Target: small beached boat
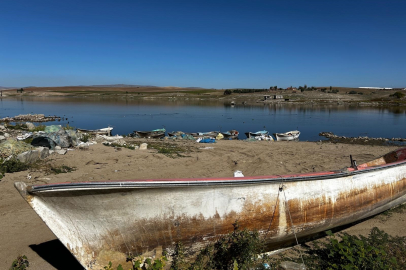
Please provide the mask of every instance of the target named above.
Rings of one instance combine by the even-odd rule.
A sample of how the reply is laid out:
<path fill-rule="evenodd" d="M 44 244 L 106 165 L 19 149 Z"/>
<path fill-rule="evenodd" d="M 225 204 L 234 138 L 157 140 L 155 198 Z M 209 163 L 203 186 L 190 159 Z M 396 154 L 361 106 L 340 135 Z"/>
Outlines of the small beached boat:
<path fill-rule="evenodd" d="M 253 140 L 251 139 L 260 140 L 272 141 L 274 140 L 272 136 L 268 134 L 270 133 L 269 132 L 264 130 L 265 131 L 250 132 L 246 132 L 245 135 L 247 136 L 247 140 Z"/>
<path fill-rule="evenodd" d="M 202 137 L 209 137 L 213 138 L 217 137 L 217 135 L 221 132 L 217 131 L 211 131 L 209 132 L 204 132 L 190 133 L 194 136 L 199 137 L 197 138 Z"/>
<path fill-rule="evenodd" d="M 269 134 L 269 132 L 265 130 L 264 131 L 250 132 L 246 132 L 245 134 L 247 138 L 251 138 L 259 136 L 268 136 Z"/>
<path fill-rule="evenodd" d="M 225 140 L 229 140 L 238 139 L 239 132 L 236 130 L 229 130 L 231 131 L 221 132 L 221 133 L 224 137 Z"/>
<path fill-rule="evenodd" d="M 95 134 L 111 136 L 111 131 L 114 129 L 111 127 L 106 127 L 108 128 L 103 128 L 94 130 L 90 130 L 77 128 L 77 130 L 84 133 Z"/>
<path fill-rule="evenodd" d="M 406 202 L 406 147 L 389 153 L 372 161 L 359 165 L 351 159 L 351 166 L 340 170 L 299 174 L 225 178 L 173 179 L 67 183 L 28 186 L 22 182 L 14 183 L 17 190 L 58 238 L 86 269 L 101 269 L 108 264 L 109 260 L 125 264 L 125 254 L 141 255 L 156 250 L 173 250 L 175 243 L 180 242 L 184 245 L 187 251 L 197 251 L 206 244 L 214 241 L 220 236 L 233 231 L 233 223 L 237 220 L 241 229 L 256 230 L 263 236 L 269 250 L 285 245 L 298 237 L 299 241 L 310 235 L 364 219 Z"/>
<path fill-rule="evenodd" d="M 134 131 L 133 134 L 134 137 L 147 138 L 152 138 L 159 139 L 165 137 L 165 134 L 166 130 L 164 129 L 154 129 L 156 130 L 148 131 Z"/>
<path fill-rule="evenodd" d="M 298 139 L 300 135 L 300 131 L 296 131 L 298 130 L 294 131 L 291 131 L 283 133 L 274 133 L 274 137 L 275 136 L 277 141 L 289 141 L 298 140 Z"/>

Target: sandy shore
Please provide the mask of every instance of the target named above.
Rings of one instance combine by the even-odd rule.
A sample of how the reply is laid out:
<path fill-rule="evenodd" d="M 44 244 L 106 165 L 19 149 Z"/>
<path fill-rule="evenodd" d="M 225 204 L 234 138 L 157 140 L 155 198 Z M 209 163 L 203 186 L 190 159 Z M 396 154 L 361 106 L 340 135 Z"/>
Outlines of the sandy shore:
<path fill-rule="evenodd" d="M 264 142 L 220 141 L 214 144 L 200 144 L 193 142 L 180 141 L 175 143 L 181 148 L 188 150 L 180 154 L 184 157 L 173 158 L 159 153 L 156 149 L 140 150 L 132 150 L 123 148 L 119 150 L 99 144 L 90 146 L 88 150 L 73 150 L 64 155 L 53 154 L 46 159 L 44 167 L 7 175 L 0 182 L 0 269 L 8 269 L 15 258 L 20 254 L 26 255 L 30 262 L 30 269 L 80 269 L 80 266 L 29 206 L 21 197 L 13 186 L 14 182 L 23 181 L 32 184 L 63 182 L 96 181 L 155 178 L 218 177 L 233 176 L 233 171 L 240 170 L 246 176 L 252 176 L 320 171 L 345 168 L 350 165 L 350 153 L 359 164 L 373 159 L 397 148 L 392 146 L 373 146 L 308 142 Z M 406 236 L 406 221 L 403 214 L 395 214 L 385 220 L 380 215 L 346 229 L 347 232 L 357 234 L 367 234 L 372 227 L 376 226 L 392 235 Z M 63 165 L 76 168 L 72 173 L 52 174 L 44 168 L 48 166 L 60 166 Z M 137 140 L 137 144 L 148 141 Z M 28 173 L 32 178 L 27 178 Z"/>

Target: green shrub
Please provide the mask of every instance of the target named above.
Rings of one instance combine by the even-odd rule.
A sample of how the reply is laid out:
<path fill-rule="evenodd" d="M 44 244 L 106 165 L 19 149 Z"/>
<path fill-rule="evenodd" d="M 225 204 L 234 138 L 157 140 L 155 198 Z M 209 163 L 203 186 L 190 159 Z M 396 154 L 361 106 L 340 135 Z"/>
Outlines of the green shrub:
<path fill-rule="evenodd" d="M 27 170 L 29 167 L 29 165 L 20 161 L 20 160 L 14 158 L 14 159 L 7 160 L 3 162 L 3 160 L 0 160 L 0 179 L 3 178 L 6 173 L 12 173 Z"/>
<path fill-rule="evenodd" d="M 239 230 L 237 222 L 233 224 L 234 228 L 233 232 L 219 238 L 214 244 L 210 244 L 205 247 L 191 260 L 191 258 L 186 258 L 183 246 L 181 243 L 176 244 L 174 252 L 171 254 L 172 258 L 171 270 L 177 270 L 184 269 L 193 270 L 216 269 L 220 270 L 237 269 L 248 269 L 252 266 L 260 262 L 261 258 L 257 256 L 264 251 L 264 243 L 257 231 Z"/>
<path fill-rule="evenodd" d="M 68 124 L 65 125 L 67 126 L 62 127 L 66 130 L 75 130 L 76 128 L 72 126 L 71 126 Z"/>
<path fill-rule="evenodd" d="M 350 94 L 357 94 L 357 92 L 353 90 L 348 93 Z"/>
<path fill-rule="evenodd" d="M 338 233 L 336 237 L 331 231 L 327 231 L 328 237 L 327 241 L 314 241 L 311 246 L 305 247 L 305 253 L 303 257 L 305 264 L 308 269 L 337 269 L 342 270 L 369 269 L 373 270 L 396 269 L 406 269 L 406 259 L 404 255 L 406 251 L 405 237 L 393 237 L 375 227 L 371 231 L 368 237 L 350 235 L 346 233 Z M 299 251 L 295 249 L 297 257 L 296 261 L 300 263 L 302 262 L 298 255 Z M 275 267 L 278 261 L 274 258 L 271 264 Z"/>
<path fill-rule="evenodd" d="M 130 254 L 127 258 L 127 262 L 130 261 L 132 262 L 132 269 L 129 270 L 163 270 L 166 264 L 167 260 L 166 256 L 163 256 L 154 260 L 147 258 L 139 257 L 135 257 Z M 104 270 L 115 270 L 113 269 L 111 261 L 110 261 L 108 265 L 104 267 Z M 116 270 L 124 270 L 124 269 L 121 264 L 117 266 Z"/>
<path fill-rule="evenodd" d="M 394 97 L 400 99 L 406 96 L 405 95 L 405 94 L 401 92 L 395 92 L 394 94 L 390 95 L 390 97 Z"/>
<path fill-rule="evenodd" d="M 77 170 L 73 167 L 71 167 L 64 165 L 62 165 L 58 167 L 52 167 L 50 168 L 51 172 L 55 174 L 66 173 L 71 172 Z"/>
<path fill-rule="evenodd" d="M 166 256 L 163 256 L 154 260 L 147 258 L 146 259 L 142 257 L 140 258 L 132 257 L 134 256 L 130 255 L 127 257 L 127 261 L 131 261 L 133 265 L 133 266 L 132 270 L 163 270 L 166 264 L 167 260 Z"/>
<path fill-rule="evenodd" d="M 131 145 L 123 144 L 123 145 L 115 143 L 114 143 L 107 142 L 102 144 L 105 146 L 107 146 L 116 148 L 120 149 L 122 148 L 126 148 L 131 150 L 135 150 L 135 145 Z"/>
<path fill-rule="evenodd" d="M 26 124 L 24 122 L 23 124 L 19 123 L 15 123 L 15 125 L 7 124 L 7 128 L 9 129 L 16 130 L 28 130 L 28 128 Z"/>
<path fill-rule="evenodd" d="M 148 144 L 148 146 L 149 148 L 154 149 L 158 151 L 158 153 L 165 155 L 168 157 L 173 158 L 183 157 L 187 157 L 188 156 L 181 154 L 184 153 L 189 150 L 176 144 L 166 143 L 158 143 L 152 142 Z"/>
<path fill-rule="evenodd" d="M 269 90 L 267 89 L 236 89 L 231 91 L 234 93 L 253 93 L 262 92 L 266 92 Z"/>
<path fill-rule="evenodd" d="M 90 135 L 86 133 L 84 133 L 81 138 L 81 141 L 86 143 L 87 142 L 89 141 L 90 137 Z"/>
<path fill-rule="evenodd" d="M 37 125 L 39 126 L 34 126 L 36 127 L 32 130 L 33 132 L 38 131 L 44 131 L 46 126 L 44 125 Z"/>
<path fill-rule="evenodd" d="M 24 255 L 20 255 L 14 260 L 9 270 L 23 270 L 28 268 L 29 264 L 29 262 L 26 256 Z"/>
<path fill-rule="evenodd" d="M 33 137 L 29 137 L 29 138 L 23 140 L 24 143 L 31 145 L 32 141 L 33 141 Z"/>

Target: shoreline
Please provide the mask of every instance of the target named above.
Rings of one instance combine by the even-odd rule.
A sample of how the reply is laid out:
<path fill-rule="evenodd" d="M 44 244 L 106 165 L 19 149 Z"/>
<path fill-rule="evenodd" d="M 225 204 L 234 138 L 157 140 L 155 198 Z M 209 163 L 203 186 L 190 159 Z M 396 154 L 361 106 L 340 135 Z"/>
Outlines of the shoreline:
<path fill-rule="evenodd" d="M 391 96 L 397 92 L 406 93 L 406 90 L 384 90 L 353 88 L 336 87 L 338 92 L 334 93 L 323 91 L 319 89 L 310 91 L 288 90 L 270 90 L 265 92 L 247 93 L 233 93 L 229 95 L 224 95 L 224 90 L 193 88 L 161 87 L 90 87 L 68 86 L 66 87 L 34 87 L 26 88 L 23 93 L 17 93 L 16 89 L 2 90 L 2 94 L 1 98 L 9 98 L 16 97 L 20 98 L 33 97 L 64 97 L 87 98 L 116 98 L 130 100 L 159 99 L 182 100 L 187 102 L 191 100 L 216 101 L 221 101 L 228 104 L 243 105 L 292 104 L 307 104 L 357 106 L 398 107 L 406 107 L 406 97 L 398 98 Z M 268 96 L 271 98 L 265 100 L 264 96 Z"/>

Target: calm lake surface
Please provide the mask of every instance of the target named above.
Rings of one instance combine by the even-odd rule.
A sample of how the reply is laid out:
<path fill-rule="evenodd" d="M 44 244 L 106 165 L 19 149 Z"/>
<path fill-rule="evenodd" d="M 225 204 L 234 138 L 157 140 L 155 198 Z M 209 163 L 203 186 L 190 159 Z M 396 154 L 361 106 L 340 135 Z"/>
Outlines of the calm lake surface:
<path fill-rule="evenodd" d="M 217 130 L 226 131 L 234 128 L 240 132 L 240 139 L 245 139 L 245 132 L 252 131 L 267 130 L 271 133 L 297 130 L 301 131 L 300 141 L 315 141 L 325 139 L 317 134 L 323 131 L 330 131 L 337 135 L 354 137 L 358 136 L 381 137 L 389 138 L 398 137 L 406 138 L 406 108 L 389 108 L 367 107 L 337 105 L 304 105 L 288 104 L 280 105 L 276 104 L 266 105 L 239 105 L 231 106 L 220 101 L 161 99 L 87 98 L 59 97 L 25 97 L 23 98 L 6 98 L 0 99 L 0 118 L 22 114 L 37 114 L 54 115 L 68 118 L 56 124 L 68 124 L 77 128 L 92 129 L 103 128 L 109 126 L 113 127 L 113 134 L 127 135 L 135 130 L 150 130 L 164 127 L 167 131 L 202 132 Z M 46 125 L 50 125 L 55 122 L 47 122 Z"/>

